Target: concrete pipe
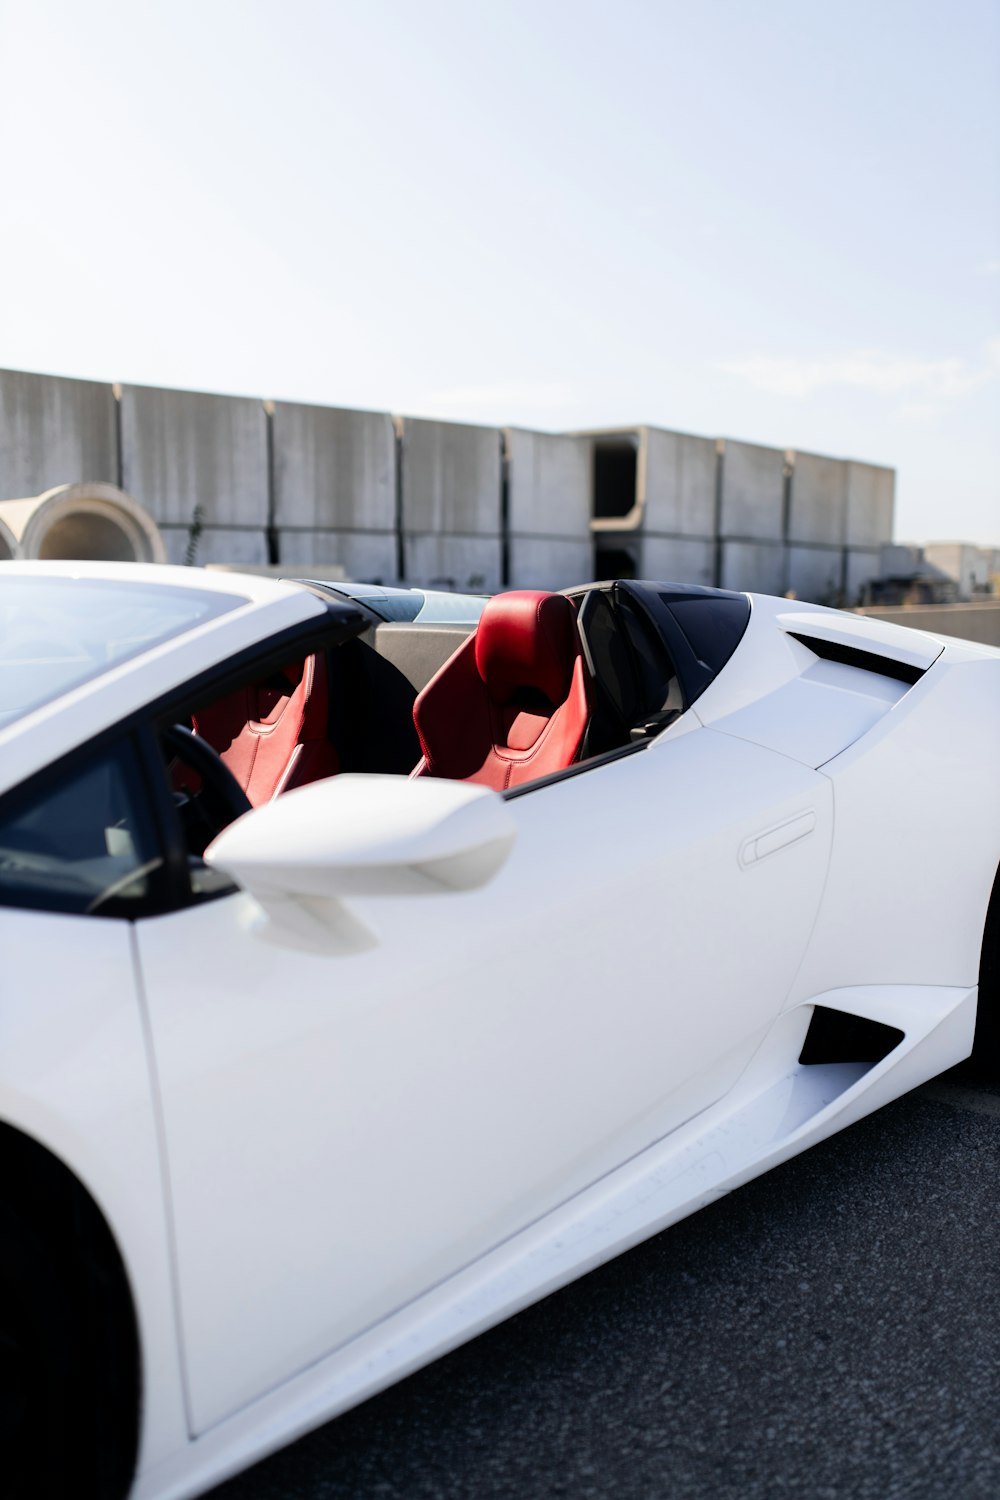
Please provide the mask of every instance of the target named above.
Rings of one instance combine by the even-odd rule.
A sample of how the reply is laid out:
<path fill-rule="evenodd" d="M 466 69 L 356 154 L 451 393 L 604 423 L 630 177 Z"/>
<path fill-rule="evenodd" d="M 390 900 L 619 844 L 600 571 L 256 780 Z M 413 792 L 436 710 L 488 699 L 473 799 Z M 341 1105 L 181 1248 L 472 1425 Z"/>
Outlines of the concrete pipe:
<path fill-rule="evenodd" d="M 12 560 L 19 555 L 19 550 L 17 540 L 14 534 L 6 523 L 0 518 L 0 561 Z"/>
<path fill-rule="evenodd" d="M 116 486 L 101 482 L 83 482 L 60 486 L 35 497 L 0 502 L 0 524 L 13 535 L 22 557 L 29 559 L 102 560 L 136 562 L 165 562 L 166 549 L 156 524 L 140 504 Z"/>

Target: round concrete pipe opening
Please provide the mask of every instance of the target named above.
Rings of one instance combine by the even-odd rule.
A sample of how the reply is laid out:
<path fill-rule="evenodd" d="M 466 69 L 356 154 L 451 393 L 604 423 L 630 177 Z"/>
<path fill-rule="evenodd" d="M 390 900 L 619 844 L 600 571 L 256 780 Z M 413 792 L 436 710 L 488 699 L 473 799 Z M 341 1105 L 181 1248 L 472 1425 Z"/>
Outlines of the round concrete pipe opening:
<path fill-rule="evenodd" d="M 123 491 L 112 485 L 101 483 L 81 483 L 54 488 L 32 502 L 21 529 L 20 542 L 24 557 L 48 560 L 99 560 L 137 562 L 163 562 L 167 558 L 163 540 L 153 520 L 141 506 Z"/>
<path fill-rule="evenodd" d="M 134 541 L 116 519 L 91 512 L 75 511 L 57 518 L 46 530 L 39 543 L 38 557 L 45 560 L 60 559 L 126 561 L 137 561 Z"/>

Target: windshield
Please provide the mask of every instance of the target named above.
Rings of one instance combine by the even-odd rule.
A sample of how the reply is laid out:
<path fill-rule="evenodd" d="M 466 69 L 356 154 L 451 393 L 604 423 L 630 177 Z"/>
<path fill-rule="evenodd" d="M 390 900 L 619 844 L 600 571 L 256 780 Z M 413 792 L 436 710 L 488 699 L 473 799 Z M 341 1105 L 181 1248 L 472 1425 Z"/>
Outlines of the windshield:
<path fill-rule="evenodd" d="M 0 728 L 158 644 L 229 612 L 248 601 L 240 596 L 179 587 L 84 578 L 8 578 L 0 582 Z"/>
<path fill-rule="evenodd" d="M 464 624 L 472 626 L 477 624 L 487 601 L 487 596 L 471 595 L 414 588 L 407 589 L 354 583 L 333 583 L 305 580 L 343 599 L 359 601 L 382 620 L 395 623 L 404 622 Z"/>

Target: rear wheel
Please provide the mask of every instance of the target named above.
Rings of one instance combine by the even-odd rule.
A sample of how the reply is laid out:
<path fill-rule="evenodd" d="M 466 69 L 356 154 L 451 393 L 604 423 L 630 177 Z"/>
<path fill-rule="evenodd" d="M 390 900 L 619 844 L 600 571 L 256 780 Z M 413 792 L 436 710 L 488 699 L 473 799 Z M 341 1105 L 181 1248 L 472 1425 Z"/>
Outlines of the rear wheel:
<path fill-rule="evenodd" d="M 985 1071 L 1000 1073 L 1000 869 L 998 869 L 991 896 L 985 926 L 979 978 L 979 992 L 973 1062 Z"/>

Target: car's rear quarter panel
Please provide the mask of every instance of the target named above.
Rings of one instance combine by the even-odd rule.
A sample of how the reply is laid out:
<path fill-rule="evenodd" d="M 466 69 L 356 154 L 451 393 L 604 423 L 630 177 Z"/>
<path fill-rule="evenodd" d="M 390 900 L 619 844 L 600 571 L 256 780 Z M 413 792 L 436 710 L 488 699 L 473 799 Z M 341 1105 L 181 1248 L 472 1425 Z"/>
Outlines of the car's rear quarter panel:
<path fill-rule="evenodd" d="M 791 1004 L 831 988 L 871 984 L 974 985 L 977 981 L 986 910 L 1000 852 L 1000 654 L 959 647 L 949 648 L 872 730 L 822 767 L 834 788 L 834 837 L 831 864 L 820 916 L 790 999 Z"/>

